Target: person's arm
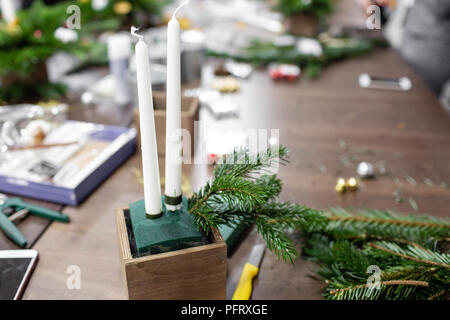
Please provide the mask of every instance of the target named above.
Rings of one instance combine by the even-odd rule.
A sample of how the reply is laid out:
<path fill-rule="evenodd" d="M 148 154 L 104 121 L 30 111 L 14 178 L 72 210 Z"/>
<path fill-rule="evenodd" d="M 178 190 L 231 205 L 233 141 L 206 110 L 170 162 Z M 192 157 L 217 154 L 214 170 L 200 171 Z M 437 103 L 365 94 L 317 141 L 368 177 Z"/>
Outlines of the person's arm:
<path fill-rule="evenodd" d="M 422 1 L 428 8 L 428 9 L 433 15 L 434 16 L 439 19 L 446 18 L 450 18 L 450 1 L 448 0 L 415 0 L 418 1 Z"/>

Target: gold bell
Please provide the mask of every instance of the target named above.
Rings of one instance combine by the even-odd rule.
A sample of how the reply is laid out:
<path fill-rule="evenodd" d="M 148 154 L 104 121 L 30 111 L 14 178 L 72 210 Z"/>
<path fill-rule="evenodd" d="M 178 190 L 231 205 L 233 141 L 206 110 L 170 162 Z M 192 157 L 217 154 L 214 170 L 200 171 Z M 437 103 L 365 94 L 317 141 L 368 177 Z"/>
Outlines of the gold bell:
<path fill-rule="evenodd" d="M 339 178 L 337 181 L 336 186 L 335 188 L 338 193 L 344 193 L 346 190 L 346 182 L 344 178 Z"/>
<path fill-rule="evenodd" d="M 358 189 L 359 185 L 358 180 L 356 178 L 352 177 L 348 179 L 347 179 L 346 183 L 346 187 L 351 191 L 356 191 Z"/>

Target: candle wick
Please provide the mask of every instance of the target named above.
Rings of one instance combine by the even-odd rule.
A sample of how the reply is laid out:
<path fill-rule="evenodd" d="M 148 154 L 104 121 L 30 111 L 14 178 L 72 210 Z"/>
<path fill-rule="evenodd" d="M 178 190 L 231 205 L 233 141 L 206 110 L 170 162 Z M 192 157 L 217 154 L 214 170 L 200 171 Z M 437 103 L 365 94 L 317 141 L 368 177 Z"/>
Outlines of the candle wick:
<path fill-rule="evenodd" d="M 131 26 L 131 32 L 130 30 L 131 35 L 135 36 L 136 37 L 140 40 L 143 40 L 144 38 L 143 36 L 137 33 L 137 31 L 140 29 L 133 26 Z"/>
<path fill-rule="evenodd" d="M 176 14 L 177 14 L 179 10 L 189 3 L 190 0 L 187 0 L 185 1 L 178 6 L 173 13 L 172 17 L 175 18 L 176 18 Z"/>

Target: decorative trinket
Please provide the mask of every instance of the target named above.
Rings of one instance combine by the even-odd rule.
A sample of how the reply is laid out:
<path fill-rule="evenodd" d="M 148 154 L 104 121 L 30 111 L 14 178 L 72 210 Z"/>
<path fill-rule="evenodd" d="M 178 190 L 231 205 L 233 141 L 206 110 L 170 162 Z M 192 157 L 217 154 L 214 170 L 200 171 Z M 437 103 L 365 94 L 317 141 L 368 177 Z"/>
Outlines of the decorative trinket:
<path fill-rule="evenodd" d="M 269 71 L 270 77 L 274 80 L 283 80 L 294 81 L 299 77 L 300 73 L 300 69 L 299 67 L 295 65 L 283 64 L 271 64 L 269 67 Z"/>
<path fill-rule="evenodd" d="M 347 179 L 346 184 L 346 188 L 351 191 L 356 191 L 358 189 L 359 185 L 358 180 L 354 177 L 350 177 L 352 178 Z"/>
<path fill-rule="evenodd" d="M 371 163 L 365 162 L 360 162 L 357 168 L 357 173 L 360 178 L 366 179 L 373 178 L 375 174 L 375 170 L 373 165 Z"/>
<path fill-rule="evenodd" d="M 337 181 L 336 186 L 335 188 L 338 193 L 344 193 L 346 190 L 346 182 L 344 178 L 339 178 Z"/>

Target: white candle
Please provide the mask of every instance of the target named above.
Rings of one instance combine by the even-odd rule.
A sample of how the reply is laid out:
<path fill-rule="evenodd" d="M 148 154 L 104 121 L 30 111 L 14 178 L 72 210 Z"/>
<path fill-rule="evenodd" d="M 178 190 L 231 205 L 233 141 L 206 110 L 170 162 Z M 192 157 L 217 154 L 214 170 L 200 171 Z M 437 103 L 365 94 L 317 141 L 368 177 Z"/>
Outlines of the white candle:
<path fill-rule="evenodd" d="M 156 217 L 161 214 L 162 210 L 160 183 L 155 127 L 153 106 L 148 46 L 143 40 L 143 37 L 136 34 L 136 29 L 132 27 L 132 34 L 138 36 L 139 40 L 135 46 L 136 60 L 136 66 L 138 93 L 140 122 L 140 128 L 143 172 L 144 192 L 145 210 L 148 218 Z"/>
<path fill-rule="evenodd" d="M 107 48 L 110 71 L 110 73 L 114 78 L 115 85 L 114 92 L 114 101 L 120 105 L 128 103 L 131 100 L 129 86 L 126 77 L 131 50 L 131 40 L 129 34 L 117 33 L 109 36 L 107 40 Z"/>
<path fill-rule="evenodd" d="M 1 0 L 1 7 L 2 15 L 4 19 L 8 24 L 14 21 L 16 17 L 14 4 L 12 0 Z"/>
<path fill-rule="evenodd" d="M 183 3 L 174 13 L 168 24 L 167 39 L 167 58 L 166 107 L 166 145 L 165 168 L 165 197 L 166 208 L 170 211 L 174 211 L 181 208 L 181 199 L 182 193 L 181 186 L 182 168 L 181 153 L 182 149 L 181 140 L 181 71 L 180 66 L 181 62 L 180 51 L 180 26 L 175 14 L 185 3 Z"/>

